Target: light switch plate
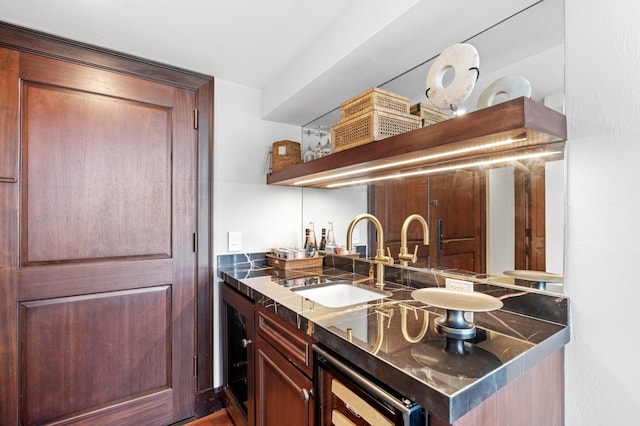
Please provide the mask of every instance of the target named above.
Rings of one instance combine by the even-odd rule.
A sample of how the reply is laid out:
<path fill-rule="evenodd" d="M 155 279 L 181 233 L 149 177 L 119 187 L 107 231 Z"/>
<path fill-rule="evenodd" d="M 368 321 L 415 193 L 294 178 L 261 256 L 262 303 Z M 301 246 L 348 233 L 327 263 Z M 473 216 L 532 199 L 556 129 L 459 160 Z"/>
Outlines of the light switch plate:
<path fill-rule="evenodd" d="M 445 287 L 448 288 L 460 290 L 473 291 L 473 282 L 455 279 L 449 278 L 445 278 Z"/>
<path fill-rule="evenodd" d="M 237 252 L 242 250 L 242 233 L 238 231 L 230 231 L 228 234 L 228 251 L 231 252 Z"/>
<path fill-rule="evenodd" d="M 445 287 L 457 290 L 469 291 L 473 291 L 473 282 L 462 280 L 455 279 L 451 278 L 445 278 Z M 467 322 L 473 322 L 474 318 L 473 312 L 465 312 L 464 317 Z"/>

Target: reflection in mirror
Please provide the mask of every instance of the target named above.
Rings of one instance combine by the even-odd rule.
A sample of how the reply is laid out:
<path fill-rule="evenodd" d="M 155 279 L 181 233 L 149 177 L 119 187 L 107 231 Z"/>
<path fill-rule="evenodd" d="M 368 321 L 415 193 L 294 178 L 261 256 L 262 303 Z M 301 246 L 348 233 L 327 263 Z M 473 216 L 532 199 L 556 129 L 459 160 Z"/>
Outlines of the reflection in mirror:
<path fill-rule="evenodd" d="M 319 229 L 332 220 L 338 244 L 344 244 L 346 228 L 351 219 L 358 214 L 368 212 L 377 215 L 387 211 L 392 229 L 385 228 L 385 236 L 399 235 L 402 222 L 410 213 L 422 213 L 429 223 L 430 247 L 419 251 L 418 267 L 458 269 L 491 275 L 493 280 L 506 284 L 523 284 L 517 280 L 502 275 L 503 271 L 518 269 L 542 270 L 561 274 L 563 270 L 563 240 L 564 160 L 554 160 L 542 165 L 543 180 L 536 183 L 533 193 L 525 170 L 531 170 L 529 165 L 518 164 L 503 168 L 473 172 L 473 178 L 463 171 L 455 173 L 450 182 L 465 181 L 467 186 L 455 187 L 436 176 L 425 178 L 420 196 L 424 203 L 417 211 L 409 211 L 416 203 L 416 193 L 399 194 L 410 189 L 405 185 L 392 186 L 395 196 L 390 204 L 380 204 L 380 187 L 354 187 L 337 190 L 303 188 L 303 227 L 312 219 Z M 532 84 L 532 98 L 564 113 L 564 17 L 563 0 L 544 0 L 466 40 L 447 40 L 443 33 L 442 46 L 460 42 L 472 43 L 479 51 L 481 73 L 471 97 L 460 107 L 468 112 L 474 110 L 478 97 L 486 87 L 499 78 L 509 75 L 523 76 Z M 474 182 L 476 190 L 481 191 L 483 202 L 473 206 L 480 230 L 477 234 L 483 236 L 482 247 L 475 254 L 482 257 L 471 262 L 462 254 L 449 264 L 428 251 L 437 246 L 454 246 L 455 236 L 447 237 L 447 223 L 442 220 L 438 234 L 438 219 L 433 214 L 436 189 L 461 197 L 453 204 L 463 211 L 461 191 L 469 193 L 469 182 Z M 380 85 L 382 89 L 408 97 L 412 105 L 419 102 L 429 104 L 424 94 L 425 79 L 434 57 L 409 70 L 398 70 L 398 77 Z M 306 125 L 303 129 L 328 129 L 340 119 L 339 107 Z M 364 245 L 374 237 L 363 223 L 353 241 Z M 409 252 L 420 242 L 421 230 L 416 222 L 411 229 L 417 235 L 409 243 Z M 302 135 L 303 150 L 318 141 Z M 549 291 L 562 291 L 562 284 L 547 287 Z M 397 258 L 398 248 L 392 247 L 392 255 Z"/>
<path fill-rule="evenodd" d="M 303 208 L 302 229 L 308 226 L 309 222 L 314 222 L 316 235 L 320 237 L 322 228 L 328 229 L 329 222 L 332 222 L 337 246 L 345 247 L 347 228 L 351 219 L 360 214 L 367 211 L 367 186 L 356 186 L 333 190 L 310 188 L 303 188 Z M 353 242 L 354 246 L 366 246 L 367 228 L 367 222 L 359 223 L 354 233 Z"/>

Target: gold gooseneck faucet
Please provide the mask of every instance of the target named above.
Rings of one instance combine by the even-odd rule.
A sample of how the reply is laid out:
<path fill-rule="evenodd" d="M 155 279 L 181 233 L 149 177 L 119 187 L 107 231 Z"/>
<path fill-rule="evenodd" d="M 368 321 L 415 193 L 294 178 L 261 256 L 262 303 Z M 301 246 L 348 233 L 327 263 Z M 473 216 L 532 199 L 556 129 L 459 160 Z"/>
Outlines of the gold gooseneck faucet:
<path fill-rule="evenodd" d="M 409 224 L 414 220 L 416 220 L 421 223 L 423 230 L 423 237 L 424 245 L 429 245 L 429 236 L 428 225 L 425 219 L 420 214 L 412 214 L 405 219 L 401 229 L 401 243 L 400 252 L 398 257 L 402 266 L 407 266 L 409 262 L 414 263 L 417 261 L 417 257 L 418 245 L 416 245 L 413 255 L 408 253 L 407 240 L 407 236 Z"/>
<path fill-rule="evenodd" d="M 392 265 L 394 260 L 390 255 L 386 257 L 384 246 L 384 234 L 382 225 L 376 217 L 370 214 L 361 214 L 352 219 L 348 227 L 346 247 L 349 252 L 352 250 L 352 232 L 356 225 L 361 221 L 366 219 L 372 222 L 376 228 L 378 242 L 377 243 L 377 252 L 374 260 L 377 265 L 377 277 L 376 286 L 382 288 L 384 287 L 384 264 Z"/>

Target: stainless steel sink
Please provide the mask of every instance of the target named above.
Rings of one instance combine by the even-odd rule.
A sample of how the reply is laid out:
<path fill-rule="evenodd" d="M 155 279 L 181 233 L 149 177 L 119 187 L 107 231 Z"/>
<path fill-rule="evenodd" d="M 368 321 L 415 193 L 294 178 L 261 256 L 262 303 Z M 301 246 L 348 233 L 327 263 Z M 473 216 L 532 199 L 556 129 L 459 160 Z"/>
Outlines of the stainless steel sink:
<path fill-rule="evenodd" d="M 385 298 L 391 295 L 391 293 L 367 286 L 359 285 L 355 285 L 348 281 L 337 281 L 308 287 L 301 287 L 291 288 L 290 290 L 298 295 L 327 307 L 336 308 L 344 307 L 368 302 Z"/>

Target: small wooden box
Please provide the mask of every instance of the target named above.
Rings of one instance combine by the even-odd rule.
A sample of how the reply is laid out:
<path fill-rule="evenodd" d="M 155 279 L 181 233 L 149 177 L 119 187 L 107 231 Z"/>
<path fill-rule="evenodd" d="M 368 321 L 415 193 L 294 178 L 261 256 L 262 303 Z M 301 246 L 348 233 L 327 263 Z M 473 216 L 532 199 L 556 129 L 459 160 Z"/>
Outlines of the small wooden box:
<path fill-rule="evenodd" d="M 295 270 L 311 268 L 321 268 L 323 263 L 323 257 L 321 256 L 307 258 L 297 259 L 285 259 L 276 257 L 269 254 L 266 254 L 268 266 L 274 267 L 285 270 Z"/>
<path fill-rule="evenodd" d="M 430 107 L 423 103 L 418 103 L 410 106 L 410 113 L 420 118 L 421 120 L 421 127 L 423 127 L 443 121 L 449 119 L 449 115 L 446 112 L 436 108 Z"/>
<path fill-rule="evenodd" d="M 272 161 L 271 170 L 272 172 L 280 170 L 288 166 L 302 162 L 301 153 L 301 146 L 299 142 L 287 140 L 273 142 L 272 149 Z"/>
<path fill-rule="evenodd" d="M 338 152 L 343 150 L 407 132 L 419 128 L 422 120 L 416 116 L 408 114 L 400 114 L 390 113 L 375 109 L 369 111 L 349 119 L 340 121 L 332 126 L 331 133 L 331 139 L 333 143 L 334 152 Z"/>
<path fill-rule="evenodd" d="M 405 97 L 377 88 L 373 88 L 346 101 L 341 104 L 341 121 L 353 117 L 357 116 L 375 109 L 386 112 L 400 114 L 409 114 L 409 99 Z"/>

